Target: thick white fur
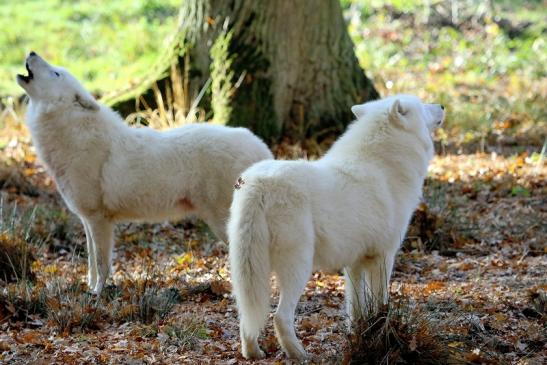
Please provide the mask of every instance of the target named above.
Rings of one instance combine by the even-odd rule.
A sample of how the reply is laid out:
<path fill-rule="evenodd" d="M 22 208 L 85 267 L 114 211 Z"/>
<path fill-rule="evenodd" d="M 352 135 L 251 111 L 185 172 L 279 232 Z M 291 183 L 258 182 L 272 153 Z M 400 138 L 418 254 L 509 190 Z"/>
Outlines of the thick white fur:
<path fill-rule="evenodd" d="M 109 274 L 113 245 L 113 231 L 115 223 L 123 221 L 159 221 L 179 218 L 192 214 L 204 219 L 218 238 L 226 241 L 225 229 L 235 181 L 242 171 L 257 161 L 272 158 L 272 154 L 264 143 L 247 129 L 201 124 L 190 125 L 161 133 L 148 128 L 131 128 L 112 110 L 97 103 L 78 81 L 65 70 L 50 65 L 37 55 L 31 53 L 26 62 L 34 77 L 28 82 L 19 75 L 17 80 L 30 97 L 27 121 L 37 153 L 55 179 L 58 189 L 69 208 L 81 218 L 86 232 L 89 262 L 88 283 L 94 292 L 100 292 Z"/>
<path fill-rule="evenodd" d="M 346 303 L 350 318 L 354 320 L 360 316 L 365 305 L 375 307 L 388 299 L 388 285 L 396 253 L 405 234 L 410 217 L 418 202 L 429 162 L 433 155 L 433 146 L 430 133 L 444 118 L 442 107 L 437 104 L 424 104 L 415 96 L 399 95 L 394 97 L 355 106 L 351 109 L 358 118 L 322 159 L 313 162 L 303 161 L 263 161 L 253 165 L 242 174 L 241 188 L 235 192 L 231 208 L 228 229 L 233 290 L 238 304 L 243 355 L 247 358 L 258 358 L 264 355 L 258 345 L 257 339 L 269 312 L 270 272 L 274 271 L 280 288 L 280 301 L 274 317 L 275 335 L 288 357 L 303 358 L 307 354 L 295 335 L 294 324 L 295 307 L 313 269 L 337 270 L 344 267 L 346 275 Z"/>

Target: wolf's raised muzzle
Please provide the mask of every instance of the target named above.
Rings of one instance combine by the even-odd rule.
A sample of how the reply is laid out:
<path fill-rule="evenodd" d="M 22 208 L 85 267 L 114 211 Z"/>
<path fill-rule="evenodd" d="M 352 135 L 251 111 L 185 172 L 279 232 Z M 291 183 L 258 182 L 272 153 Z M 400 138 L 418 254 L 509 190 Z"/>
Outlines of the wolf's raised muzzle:
<path fill-rule="evenodd" d="M 26 60 L 25 65 L 26 70 L 28 75 L 24 75 L 20 74 L 17 75 L 17 78 L 25 82 L 25 83 L 29 83 L 34 77 L 34 75 L 29 66 L 28 60 L 32 57 L 37 56 L 37 54 L 33 51 L 32 50 Z"/>

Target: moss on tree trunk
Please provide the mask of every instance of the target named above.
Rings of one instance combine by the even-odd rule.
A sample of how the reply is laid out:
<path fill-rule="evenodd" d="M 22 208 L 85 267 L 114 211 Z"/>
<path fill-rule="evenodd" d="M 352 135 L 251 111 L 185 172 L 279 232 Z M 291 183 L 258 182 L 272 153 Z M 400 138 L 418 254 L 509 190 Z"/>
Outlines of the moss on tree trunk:
<path fill-rule="evenodd" d="M 233 126 L 245 126 L 267 140 L 272 141 L 283 135 L 295 140 L 318 135 L 326 131 L 339 132 L 353 119 L 349 108 L 354 104 L 377 98 L 378 94 L 358 64 L 338 0 L 255 0 L 185 0 L 180 11 L 180 26 L 169 50 L 150 76 L 129 90 L 111 98 L 110 102 L 124 113 L 135 107 L 135 99 L 154 107 L 158 100 L 150 84 L 156 82 L 164 98 L 174 95 L 177 89 L 184 95 L 184 102 L 189 106 L 207 84 L 207 92 L 199 105 L 210 112 L 207 116 L 215 122 Z"/>

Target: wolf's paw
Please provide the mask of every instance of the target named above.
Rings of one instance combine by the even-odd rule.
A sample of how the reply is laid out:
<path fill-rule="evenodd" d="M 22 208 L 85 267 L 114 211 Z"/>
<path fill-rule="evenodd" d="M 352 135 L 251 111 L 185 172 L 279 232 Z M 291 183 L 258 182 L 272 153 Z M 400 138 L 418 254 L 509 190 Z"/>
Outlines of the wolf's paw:
<path fill-rule="evenodd" d="M 96 278 L 93 278 L 89 275 L 88 274 L 87 281 L 87 285 L 89 289 L 91 289 L 95 287 L 97 282 Z"/>
<path fill-rule="evenodd" d="M 303 348 L 301 344 L 292 344 L 286 348 L 283 349 L 287 356 L 288 357 L 293 359 L 297 359 L 301 361 L 306 359 L 308 355 L 304 348 Z"/>
<path fill-rule="evenodd" d="M 248 337 L 243 334 L 241 336 L 241 352 L 244 358 L 249 359 L 261 359 L 265 357 L 264 351 L 262 351 L 258 345 L 257 336 L 252 336 Z"/>
<path fill-rule="evenodd" d="M 100 296 L 101 293 L 103 289 L 104 285 L 102 282 L 98 282 L 93 288 L 92 286 L 91 292 L 95 295 Z"/>
<path fill-rule="evenodd" d="M 260 345 L 259 347 L 256 338 L 249 339 L 242 335 L 241 342 L 241 352 L 244 358 L 249 359 L 262 359 L 267 355 L 260 349 Z"/>
<path fill-rule="evenodd" d="M 265 358 L 265 353 L 259 347 L 258 349 L 250 351 L 249 350 L 245 351 L 242 352 L 244 358 L 247 359 L 261 359 Z"/>

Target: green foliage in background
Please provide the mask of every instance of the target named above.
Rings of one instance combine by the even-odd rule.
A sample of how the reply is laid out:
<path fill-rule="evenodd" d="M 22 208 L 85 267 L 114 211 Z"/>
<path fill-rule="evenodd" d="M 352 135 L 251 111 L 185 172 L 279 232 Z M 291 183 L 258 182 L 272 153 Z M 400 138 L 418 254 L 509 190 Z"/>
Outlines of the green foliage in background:
<path fill-rule="evenodd" d="M 165 46 L 168 35 L 175 30 L 180 0 L 118 0 L 114 1 L 96 0 L 25 0 L 13 1 L 0 1 L 0 56 L 2 67 L 0 67 L 0 96 L 23 94 L 15 81 L 15 74 L 24 72 L 23 66 L 25 55 L 32 49 L 49 61 L 67 68 L 78 77 L 84 80 L 87 87 L 97 93 L 124 87 L 134 78 L 143 74 L 152 66 Z"/>
<path fill-rule="evenodd" d="M 546 120 L 547 46 L 545 19 L 547 11 L 541 0 L 523 1 L 425 0 L 341 0 L 359 60 L 381 94 L 410 93 L 419 95 L 425 99 L 445 103 L 448 112 L 447 129 L 460 136 L 461 142 L 467 142 L 498 133 L 518 134 L 524 130 L 535 145 L 544 143 L 545 132 L 541 132 Z M 126 88 L 134 81 L 145 76 L 168 46 L 170 37 L 176 30 L 180 0 L 119 0 L 113 1 L 91 0 L 20 0 L 16 1 L 0 1 L 0 52 L 1 56 L 0 79 L 0 97 L 23 94 L 13 79 L 16 73 L 24 72 L 23 61 L 28 51 L 34 50 L 54 63 L 68 68 L 95 93 L 101 95 Z M 446 24 L 454 19 L 455 25 Z M 457 18 L 452 17 L 456 8 Z"/>
<path fill-rule="evenodd" d="M 448 107 L 448 128 L 456 129 L 463 142 L 498 133 L 509 132 L 513 134 L 527 130 L 534 140 L 532 144 L 542 145 L 546 132 L 534 133 L 532 129 L 541 131 L 547 119 L 547 106 L 545 102 L 547 95 L 547 43 L 545 21 L 547 10 L 541 1 L 488 1 L 448 0 L 410 1 L 342 0 L 349 23 L 349 30 L 356 46 L 356 52 L 363 67 L 372 78 L 383 96 L 402 92 L 417 94 L 428 100 L 438 100 Z"/>

